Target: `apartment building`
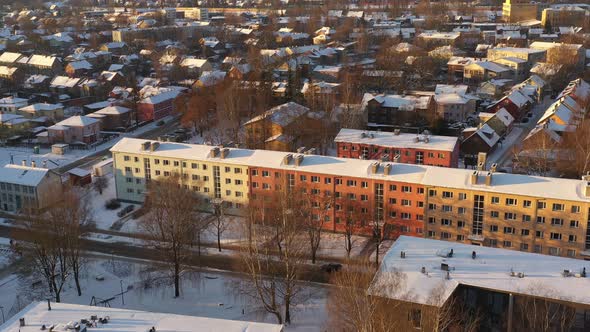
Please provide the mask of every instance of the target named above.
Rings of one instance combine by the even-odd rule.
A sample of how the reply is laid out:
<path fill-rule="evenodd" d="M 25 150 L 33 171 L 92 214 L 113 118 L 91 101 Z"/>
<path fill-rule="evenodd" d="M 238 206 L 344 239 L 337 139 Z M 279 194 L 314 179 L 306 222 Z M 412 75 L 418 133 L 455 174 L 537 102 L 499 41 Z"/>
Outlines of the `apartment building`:
<path fill-rule="evenodd" d="M 234 150 L 231 157 L 228 156 L 230 150 L 210 146 L 168 143 L 164 143 L 125 138 L 115 145 L 111 150 L 113 154 L 113 165 L 116 177 L 116 188 L 117 198 L 125 201 L 140 202 L 144 200 L 147 187 L 152 178 L 166 177 L 179 174 L 184 187 L 202 195 L 205 209 L 212 199 L 221 199 L 227 208 L 227 212 L 233 214 L 242 214 L 248 198 L 248 168 L 244 161 L 254 151 L 242 150 Z"/>
<path fill-rule="evenodd" d="M 39 167 L 33 162 L 28 166 L 24 160 L 22 165 L 9 164 L 0 169 L 0 210 L 10 212 L 18 212 L 25 208 L 29 208 L 37 210 L 41 210 L 51 205 L 61 198 L 62 187 L 60 175 L 48 169 Z"/>
<path fill-rule="evenodd" d="M 426 172 L 424 180 L 426 194 L 425 203 L 426 209 L 425 236 L 429 238 L 466 243 L 560 256 L 581 257 L 590 246 L 590 233 L 588 233 L 588 205 L 589 184 L 585 181 L 528 176 L 513 174 L 495 173 L 493 168 L 489 171 L 455 172 L 450 168 L 442 177 L 434 176 L 437 172 Z"/>
<path fill-rule="evenodd" d="M 459 151 L 458 137 L 432 135 L 424 133 L 420 135 L 405 133 L 401 133 L 398 129 L 393 132 L 367 131 L 343 128 L 334 139 L 337 149 L 337 156 L 343 158 L 370 159 L 389 161 L 395 161 L 403 163 L 431 165 L 445 167 L 458 167 Z"/>
<path fill-rule="evenodd" d="M 183 185 L 203 196 L 206 202 L 216 198 L 228 203 L 228 213 L 245 214 L 247 205 L 260 212 L 272 207 L 272 200 L 283 190 L 297 189 L 308 195 L 318 209 L 314 216 L 324 218 L 326 230 L 341 232 L 352 222 L 357 234 L 372 235 L 377 229 L 385 238 L 396 238 L 401 235 L 417 236 L 531 252 L 580 258 L 590 257 L 589 209 L 590 205 L 590 179 L 577 180 L 499 173 L 480 164 L 480 171 L 357 159 L 350 159 L 302 153 L 226 148 L 124 138 L 111 149 L 113 153 L 117 196 L 121 200 L 143 202 L 147 184 L 151 179 L 179 174 Z"/>
<path fill-rule="evenodd" d="M 506 22 L 511 23 L 515 23 L 523 21 L 534 20 L 537 18 L 537 4 L 532 3 L 526 0 L 507 0 L 503 3 L 502 10 L 502 19 Z"/>

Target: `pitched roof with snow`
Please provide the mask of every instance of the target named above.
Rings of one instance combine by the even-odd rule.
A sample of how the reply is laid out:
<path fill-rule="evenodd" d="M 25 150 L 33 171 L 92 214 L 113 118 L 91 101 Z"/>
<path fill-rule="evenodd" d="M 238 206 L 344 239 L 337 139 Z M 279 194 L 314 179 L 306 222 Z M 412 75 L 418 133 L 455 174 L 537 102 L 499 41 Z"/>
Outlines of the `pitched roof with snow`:
<path fill-rule="evenodd" d="M 267 119 L 273 123 L 277 124 L 284 127 L 288 125 L 301 116 L 308 112 L 309 112 L 309 108 L 301 105 L 294 102 L 289 102 L 284 104 L 274 107 L 269 110 L 258 116 L 253 118 L 243 125 L 247 125 L 264 119 Z"/>
<path fill-rule="evenodd" d="M 99 121 L 95 119 L 87 116 L 73 116 L 71 117 L 66 119 L 56 124 L 57 126 L 76 127 L 87 126 L 98 122 Z"/>

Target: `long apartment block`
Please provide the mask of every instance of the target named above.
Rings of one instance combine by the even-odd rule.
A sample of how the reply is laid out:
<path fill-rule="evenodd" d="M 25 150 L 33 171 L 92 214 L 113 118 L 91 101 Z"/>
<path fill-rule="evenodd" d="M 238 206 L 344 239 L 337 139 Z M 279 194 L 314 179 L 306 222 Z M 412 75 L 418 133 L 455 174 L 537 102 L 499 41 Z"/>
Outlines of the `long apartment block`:
<path fill-rule="evenodd" d="M 229 148 L 124 138 L 112 148 L 116 180 L 117 198 L 125 201 L 142 202 L 146 193 L 146 185 L 150 180 L 179 174 L 182 186 L 199 194 L 207 201 L 218 199 L 226 204 L 228 213 L 243 215 L 253 210 L 263 211 L 271 206 L 279 190 L 296 187 L 317 203 L 318 213 L 313 217 L 322 217 L 327 230 L 340 232 L 353 223 L 358 234 L 372 235 L 376 224 L 384 237 L 396 238 L 400 235 L 418 236 L 457 242 L 579 258 L 590 258 L 590 179 L 576 180 L 501 173 L 490 170 L 470 170 L 422 165 L 321 156 L 312 154 Z"/>

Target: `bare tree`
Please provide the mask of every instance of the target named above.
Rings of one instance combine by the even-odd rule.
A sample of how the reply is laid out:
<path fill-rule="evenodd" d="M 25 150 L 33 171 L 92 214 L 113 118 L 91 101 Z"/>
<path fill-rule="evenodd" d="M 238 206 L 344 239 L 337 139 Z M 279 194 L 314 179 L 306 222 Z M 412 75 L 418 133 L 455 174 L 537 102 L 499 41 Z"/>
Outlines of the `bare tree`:
<path fill-rule="evenodd" d="M 149 183 L 149 193 L 146 199 L 147 215 L 140 221 L 140 227 L 149 237 L 145 240 L 162 255 L 161 259 L 169 264 L 174 282 L 175 297 L 180 296 L 180 279 L 183 266 L 191 256 L 191 248 L 195 241 L 195 234 L 200 234 L 199 228 L 204 222 L 204 216 L 197 211 L 200 205 L 200 199 L 186 187 L 179 184 L 180 176 L 176 175 Z"/>
<path fill-rule="evenodd" d="M 95 178 L 94 176 L 93 186 L 95 190 L 99 192 L 99 193 L 101 196 L 103 192 L 108 186 L 108 179 L 104 176 L 96 176 Z"/>
<path fill-rule="evenodd" d="M 351 331 L 372 332 L 399 331 L 406 330 L 407 326 L 402 325 L 408 320 L 399 313 L 402 302 L 389 300 L 385 298 L 370 295 L 368 291 L 374 279 L 375 271 L 368 260 L 363 260 L 353 267 L 346 267 L 341 271 L 333 275 L 331 282 L 334 286 L 330 291 L 327 304 L 328 314 L 328 326 L 330 330 L 339 331 Z M 379 288 L 393 293 L 404 292 L 406 275 L 398 271 L 394 271 L 383 278 Z"/>
<path fill-rule="evenodd" d="M 224 203 L 221 199 L 216 199 L 212 201 L 214 212 L 215 218 L 213 224 L 215 228 L 217 239 L 218 251 L 220 252 L 222 251 L 221 242 L 221 237 L 223 233 L 229 225 L 226 218 L 225 213 L 225 208 Z"/>
<path fill-rule="evenodd" d="M 257 220 L 257 227 L 249 227 L 251 245 L 242 251 L 242 261 L 244 265 L 244 269 L 248 275 L 248 281 L 242 289 L 244 293 L 256 299 L 268 313 L 274 315 L 278 323 L 291 323 L 291 307 L 296 304 L 301 288 L 298 281 L 301 271 L 305 246 L 300 237 L 301 229 L 295 211 L 297 201 L 292 199 L 286 190 L 278 194 L 274 203 L 264 217 Z"/>
<path fill-rule="evenodd" d="M 307 239 L 310 245 L 310 252 L 313 265 L 316 263 L 317 253 L 320 247 L 322 235 L 331 210 L 332 197 L 328 194 L 315 187 L 307 188 L 300 188 L 296 187 L 296 191 L 293 195 L 300 197 L 297 212 L 301 216 L 301 220 L 303 223 L 303 229 L 307 236 Z"/>
<path fill-rule="evenodd" d="M 527 294 L 531 294 L 531 296 L 515 296 L 514 303 L 515 310 L 514 321 L 519 330 L 524 330 L 545 332 L 552 331 L 569 331 L 575 320 L 576 308 L 566 305 L 567 299 L 561 297 L 557 291 L 546 285 L 535 284 L 528 287 Z M 556 298 L 564 301 L 554 300 L 549 298 Z"/>

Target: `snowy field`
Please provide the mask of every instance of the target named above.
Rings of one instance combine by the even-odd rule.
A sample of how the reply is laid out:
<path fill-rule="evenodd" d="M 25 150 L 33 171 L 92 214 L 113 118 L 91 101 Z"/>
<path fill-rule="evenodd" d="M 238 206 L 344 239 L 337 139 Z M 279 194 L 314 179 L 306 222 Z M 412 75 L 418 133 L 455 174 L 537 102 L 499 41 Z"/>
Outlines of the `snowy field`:
<path fill-rule="evenodd" d="M 169 284 L 169 278 L 162 278 L 166 271 L 160 268 L 140 261 L 115 258 L 92 258 L 87 265 L 82 281 L 83 295 L 78 297 L 72 281 L 67 285 L 62 295 L 64 303 L 90 305 L 94 296 L 96 302 L 110 299 L 109 303 L 111 307 L 218 318 L 275 323 L 274 318 L 269 315 L 252 299 L 242 293 L 241 282 L 243 275 L 219 271 L 196 271 L 184 273 L 180 298 L 173 298 L 173 286 Z M 324 324 L 325 316 L 326 289 L 320 285 L 306 284 L 303 289 L 299 303 L 293 310 L 293 325 L 286 327 L 285 331 L 319 331 Z M 11 316 L 34 299 L 42 300 L 46 298 L 41 286 L 31 287 L 39 279 L 30 277 L 22 278 L 12 274 L 0 280 L 0 306 L 4 307 L 5 314 Z M 122 299 L 121 288 L 125 292 Z"/>

